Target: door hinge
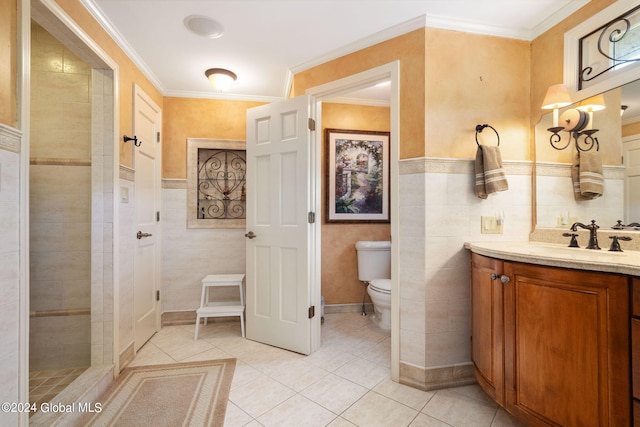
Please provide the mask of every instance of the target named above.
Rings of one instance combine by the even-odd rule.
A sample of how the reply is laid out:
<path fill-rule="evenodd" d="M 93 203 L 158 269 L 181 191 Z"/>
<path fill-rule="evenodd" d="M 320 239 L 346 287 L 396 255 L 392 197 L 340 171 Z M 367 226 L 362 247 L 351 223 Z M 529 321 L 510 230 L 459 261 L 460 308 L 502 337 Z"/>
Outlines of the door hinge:
<path fill-rule="evenodd" d="M 310 319 L 314 317 L 315 315 L 315 306 L 310 306 L 308 310 L 308 318 Z"/>
<path fill-rule="evenodd" d="M 313 212 L 309 212 L 308 215 L 308 223 L 311 224 L 315 223 L 315 213 Z"/>
<path fill-rule="evenodd" d="M 308 127 L 310 131 L 315 131 L 316 129 L 316 124 L 314 119 L 313 118 L 309 118 L 308 121 Z"/>
<path fill-rule="evenodd" d="M 156 290 L 156 301 L 160 301 L 160 290 Z"/>
<path fill-rule="evenodd" d="M 159 130 L 156 134 L 156 142 L 159 143 L 160 141 L 160 134 Z"/>
<path fill-rule="evenodd" d="M 159 222 L 160 220 L 160 213 L 158 210 L 156 213 L 156 221 Z"/>

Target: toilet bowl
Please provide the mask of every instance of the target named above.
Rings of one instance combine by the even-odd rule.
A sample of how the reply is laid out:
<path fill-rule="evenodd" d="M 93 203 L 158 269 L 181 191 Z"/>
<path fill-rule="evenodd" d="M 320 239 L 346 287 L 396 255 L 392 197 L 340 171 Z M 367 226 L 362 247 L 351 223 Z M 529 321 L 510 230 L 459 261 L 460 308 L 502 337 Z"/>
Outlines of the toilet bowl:
<path fill-rule="evenodd" d="M 371 320 L 379 327 L 384 330 L 390 330 L 391 306 L 391 258 L 390 254 L 391 250 L 391 242 L 387 241 L 358 241 L 356 245 L 358 264 L 358 279 L 368 285 L 367 292 L 370 297 L 374 307 L 374 315 Z"/>
<path fill-rule="evenodd" d="M 391 327 L 391 279 L 375 279 L 370 282 L 367 291 L 374 305 L 374 313 L 373 320 L 381 330 L 389 331 Z"/>

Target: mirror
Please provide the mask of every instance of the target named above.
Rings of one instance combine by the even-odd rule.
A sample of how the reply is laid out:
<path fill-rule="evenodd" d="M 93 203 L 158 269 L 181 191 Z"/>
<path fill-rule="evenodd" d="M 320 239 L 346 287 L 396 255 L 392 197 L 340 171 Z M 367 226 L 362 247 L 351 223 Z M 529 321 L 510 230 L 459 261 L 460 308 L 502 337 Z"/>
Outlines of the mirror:
<path fill-rule="evenodd" d="M 599 152 L 602 162 L 605 182 L 603 195 L 597 199 L 576 201 L 573 192 L 571 168 L 576 152 L 573 140 L 565 150 L 555 150 L 550 143 L 551 133 L 547 129 L 553 126 L 551 113 L 544 115 L 535 127 L 536 167 L 536 201 L 537 227 L 550 227 L 567 228 L 575 221 L 586 222 L 595 219 L 601 228 L 610 228 L 620 220 L 626 225 L 640 220 L 640 80 L 603 93 L 607 109 L 593 112 L 593 129 L 600 129 L 594 136 L 599 142 Z M 569 133 L 563 131 L 559 133 L 564 142 L 570 137 Z M 560 110 L 559 114 L 578 105 L 574 104 Z M 637 135 L 632 137 L 622 135 Z"/>

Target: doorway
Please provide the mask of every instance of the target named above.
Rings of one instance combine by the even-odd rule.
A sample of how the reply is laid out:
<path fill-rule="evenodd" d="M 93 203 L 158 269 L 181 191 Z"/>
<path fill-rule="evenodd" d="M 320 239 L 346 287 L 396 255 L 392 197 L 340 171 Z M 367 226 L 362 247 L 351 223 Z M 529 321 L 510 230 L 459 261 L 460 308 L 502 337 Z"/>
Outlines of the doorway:
<path fill-rule="evenodd" d="M 116 218 L 118 211 L 117 204 L 113 203 L 119 161 L 118 148 L 115 142 L 115 134 L 118 112 L 115 107 L 114 83 L 116 66 L 66 14 L 54 3 L 35 0 L 31 2 L 31 19 L 46 31 L 67 53 L 69 60 L 85 64 L 86 72 L 81 80 L 85 82 L 88 108 L 78 112 L 88 124 L 81 132 L 70 132 L 61 136 L 66 152 L 63 163 L 72 163 L 63 167 L 74 169 L 63 172 L 62 186 L 72 189 L 82 186 L 86 194 L 81 197 L 73 194 L 67 196 L 57 203 L 67 212 L 74 210 L 70 215 L 78 215 L 84 225 L 81 230 L 70 233 L 83 241 L 82 245 L 86 267 L 78 281 L 83 283 L 87 278 L 88 288 L 65 294 L 72 304 L 68 307 L 61 307 L 61 313 L 70 318 L 87 317 L 81 345 L 87 352 L 82 363 L 88 367 L 82 375 L 85 379 L 82 393 L 91 391 L 99 382 L 111 377 L 113 370 L 115 341 L 113 332 L 114 328 L 115 285 L 118 255 Z M 66 395 L 69 402 L 74 401 L 80 391 L 70 392 L 68 387 L 58 394 L 58 400 Z M 35 424 L 37 417 L 46 424 L 43 418 L 60 416 L 60 414 L 46 414 L 38 412 L 32 419 Z M 53 262 L 44 269 L 66 268 L 64 263 Z M 70 352 L 77 350 L 68 341 L 63 343 L 63 350 Z M 34 157 L 46 156 L 36 151 L 24 154 L 34 162 Z M 26 234 L 37 237 L 38 228 L 29 226 Z M 69 120 L 73 122 L 75 105 L 68 105 Z M 28 312 L 21 317 L 21 322 L 29 322 Z M 27 109 L 33 108 L 29 98 L 24 101 Z M 69 235 L 63 235 L 64 242 L 75 240 Z M 31 209 L 38 208 L 38 204 L 32 198 Z M 45 114 L 41 120 L 56 120 Z M 37 259 L 29 259 L 29 264 L 37 264 Z M 28 84 L 28 90 L 33 96 L 32 84 Z M 32 129 L 39 124 L 32 122 L 28 125 Z M 29 76 L 31 70 L 27 69 L 24 75 Z M 78 278 L 72 274 L 70 282 Z M 73 204 L 82 204 L 80 210 Z M 72 283 L 70 289 L 79 283 Z M 44 286 L 45 291 L 52 288 Z"/>
<path fill-rule="evenodd" d="M 30 183 L 30 335 L 29 356 L 31 401 L 40 403 L 50 400 L 60 388 L 58 384 L 68 384 L 91 364 L 91 208 L 91 105 L 90 101 L 91 79 L 91 68 L 33 20 L 31 26 L 31 70 Z"/>
<path fill-rule="evenodd" d="M 399 173 L 398 169 L 400 136 L 399 125 L 399 62 L 395 61 L 357 74 L 307 90 L 308 94 L 314 96 L 317 101 L 315 115 L 317 119 L 316 128 L 316 135 L 317 159 L 324 159 L 321 150 L 324 143 L 322 130 L 326 127 L 322 120 L 323 116 L 323 104 L 341 98 L 347 98 L 349 94 L 374 86 L 379 83 L 388 81 L 389 129 L 391 137 L 390 158 L 390 214 L 391 218 L 389 239 L 392 239 L 391 262 L 392 292 L 391 313 L 391 378 L 398 382 L 399 374 L 399 301 L 398 266 L 399 242 L 398 236 L 399 214 L 398 202 L 399 186 Z M 312 334 L 315 349 L 320 347 L 320 322 L 314 322 Z M 318 288 L 313 291 L 313 301 L 320 302 L 322 289 Z M 324 239 L 325 230 L 321 230 L 323 238 L 323 249 L 322 262 L 324 265 L 326 249 Z M 318 207 L 322 204 L 318 195 Z M 352 254 L 356 254 L 354 248 Z"/>

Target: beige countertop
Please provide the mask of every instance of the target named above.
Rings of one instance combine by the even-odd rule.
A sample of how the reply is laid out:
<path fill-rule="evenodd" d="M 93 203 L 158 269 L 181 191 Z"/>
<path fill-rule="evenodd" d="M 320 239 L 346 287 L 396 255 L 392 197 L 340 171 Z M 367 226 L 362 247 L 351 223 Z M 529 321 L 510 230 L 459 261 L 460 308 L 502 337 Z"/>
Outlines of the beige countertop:
<path fill-rule="evenodd" d="M 616 273 L 636 276 L 640 276 L 640 251 L 610 252 L 606 248 L 599 250 L 590 250 L 583 248 L 570 248 L 566 244 L 562 244 L 528 241 L 520 241 L 516 242 L 466 242 L 464 246 L 472 252 L 486 256 L 511 261 L 550 266 L 595 271 Z"/>

